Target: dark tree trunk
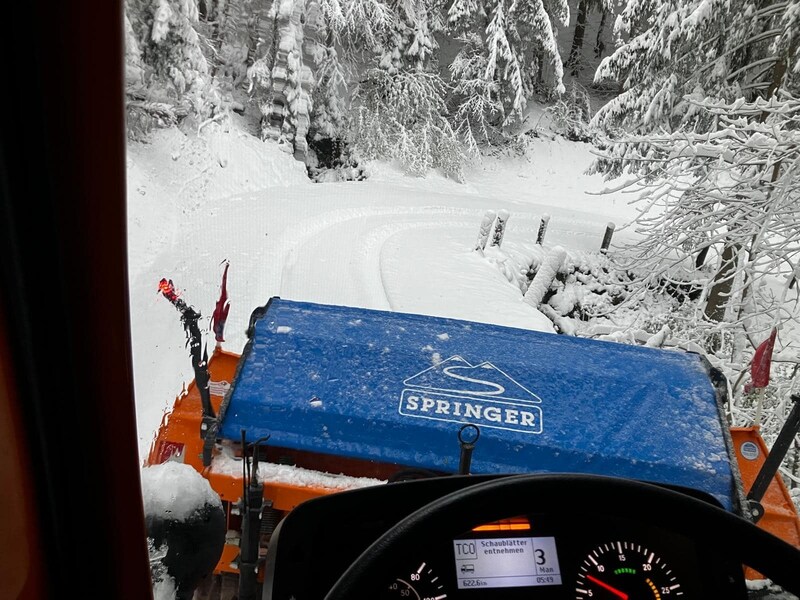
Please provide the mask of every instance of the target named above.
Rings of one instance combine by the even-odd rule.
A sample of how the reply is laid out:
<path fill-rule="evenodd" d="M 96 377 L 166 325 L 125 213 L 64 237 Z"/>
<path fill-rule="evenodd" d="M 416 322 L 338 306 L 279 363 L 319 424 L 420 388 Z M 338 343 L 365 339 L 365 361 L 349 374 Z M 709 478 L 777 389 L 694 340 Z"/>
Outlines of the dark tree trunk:
<path fill-rule="evenodd" d="M 695 268 L 699 269 L 699 268 L 703 266 L 705 262 L 710 246 L 704 246 L 699 252 L 695 260 Z"/>
<path fill-rule="evenodd" d="M 223 15 L 219 5 L 219 0 L 215 0 L 209 3 L 210 7 L 208 14 L 212 24 L 210 37 L 213 42 L 217 42 L 220 35 L 220 26 Z"/>
<path fill-rule="evenodd" d="M 588 0 L 581 0 L 578 7 L 578 12 L 575 30 L 570 54 L 567 62 L 567 66 L 572 76 L 577 77 L 580 70 L 581 59 L 588 9 Z"/>
<path fill-rule="evenodd" d="M 601 17 L 598 28 L 598 32 L 596 38 L 594 49 L 594 53 L 596 58 L 602 58 L 605 50 L 605 45 L 602 38 L 604 30 L 607 17 L 607 11 L 601 7 Z"/>
<path fill-rule="evenodd" d="M 704 312 L 707 318 L 713 321 L 719 322 L 723 320 L 727 302 L 729 298 L 733 283 L 736 259 L 741 246 L 734 244 L 726 244 L 723 250 L 721 263 L 718 271 L 713 280 L 713 284 L 709 294 Z"/>

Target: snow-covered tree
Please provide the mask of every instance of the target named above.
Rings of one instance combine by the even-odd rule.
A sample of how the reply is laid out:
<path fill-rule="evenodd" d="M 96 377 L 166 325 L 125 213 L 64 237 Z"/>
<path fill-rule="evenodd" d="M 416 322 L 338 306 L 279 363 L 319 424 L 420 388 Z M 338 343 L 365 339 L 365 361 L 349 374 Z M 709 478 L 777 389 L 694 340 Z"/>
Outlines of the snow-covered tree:
<path fill-rule="evenodd" d="M 308 149 L 307 136 L 311 121 L 312 97 L 315 81 L 314 71 L 317 54 L 316 40 L 313 35 L 308 38 L 306 24 L 309 20 L 316 26 L 319 4 L 314 0 L 277 0 L 272 6 L 269 15 L 273 22 L 271 44 L 268 52 L 250 67 L 248 75 L 257 95 L 262 115 L 262 137 L 277 141 L 298 158 L 304 159 Z"/>
<path fill-rule="evenodd" d="M 193 122 L 188 116 L 204 120 L 224 111 L 224 104 L 210 75 L 208 59 L 205 53 L 208 47 L 198 29 L 199 12 L 196 0 L 126 0 L 124 7 L 127 133 L 132 140 L 147 141 L 151 129 Z"/>
<path fill-rule="evenodd" d="M 477 154 L 480 142 L 492 142 L 497 135 L 498 128 L 504 120 L 504 106 L 498 99 L 498 82 L 493 78 L 485 78 L 488 59 L 482 37 L 473 32 L 469 32 L 457 40 L 463 46 L 449 67 L 453 84 L 451 95 L 452 104 L 456 107 L 453 120 L 457 132 L 471 153 Z"/>
<path fill-rule="evenodd" d="M 449 30 L 463 35 L 473 30 L 474 26 L 481 23 L 485 24 L 488 23 L 484 2 L 481 0 L 453 0 L 447 10 L 447 23 Z"/>
<path fill-rule="evenodd" d="M 357 116 L 351 135 L 352 144 L 364 158 L 398 159 L 408 171 L 416 175 L 423 175 L 432 168 L 441 168 L 450 175 L 460 179 L 464 154 L 457 134 L 452 128 L 446 103 L 448 87 L 439 74 L 435 51 L 439 45 L 434 35 L 443 29 L 442 9 L 437 0 L 390 0 L 387 5 L 393 16 L 375 39 L 374 58 L 366 63 L 367 67 L 360 75 L 353 100 Z"/>
<path fill-rule="evenodd" d="M 312 116 L 311 132 L 316 139 L 335 139 L 341 137 L 346 126 L 346 116 L 345 95 L 347 87 L 346 77 L 335 47 L 329 42 L 321 47 L 317 71 L 317 82 L 312 97 L 314 110 Z"/>
<path fill-rule="evenodd" d="M 252 95 L 259 105 L 263 114 L 262 131 L 263 138 L 276 140 L 283 144 L 299 158 L 306 159 L 309 137 L 312 143 L 324 140 L 340 147 L 347 126 L 346 107 L 351 95 L 347 82 L 356 74 L 375 61 L 397 29 L 398 17 L 393 9 L 379 0 L 275 0 L 269 15 L 273 24 L 263 51 L 248 69 Z"/>
<path fill-rule="evenodd" d="M 552 118 L 557 132 L 570 140 L 587 142 L 592 140 L 593 133 L 589 125 L 592 114 L 592 106 L 590 96 L 586 89 L 573 79 L 570 83 L 566 92 L 560 97 L 547 106 L 546 110 Z"/>
<path fill-rule="evenodd" d="M 563 93 L 563 67 L 557 44 L 557 27 L 566 25 L 569 19 L 569 8 L 564 0 L 523 0 L 456 0 L 448 7 L 447 18 L 448 31 L 464 44 L 450 67 L 456 104 L 466 103 L 470 107 L 457 112 L 474 115 L 477 107 L 482 104 L 487 112 L 484 120 L 498 127 L 510 125 L 521 117 L 528 100 L 537 92 L 548 98 Z M 476 70 L 480 64 L 482 71 Z"/>
<path fill-rule="evenodd" d="M 775 182 L 785 176 L 786 163 L 772 163 L 772 171 L 751 176 L 753 166 L 739 158 L 748 155 L 747 147 L 723 136 L 734 119 L 739 130 L 780 138 L 784 129 L 795 129 L 794 119 L 782 119 L 783 109 L 753 110 L 751 104 L 761 98 L 776 99 L 798 90 L 800 70 L 797 20 L 800 9 L 798 0 L 776 2 L 745 0 L 671 0 L 662 4 L 651 0 L 630 0 L 614 26 L 619 36 L 627 38 L 613 55 L 603 60 L 596 74 L 596 81 L 608 79 L 620 82 L 625 91 L 597 112 L 592 122 L 611 134 L 606 155 L 592 167 L 610 178 L 627 173 L 652 186 L 646 193 L 654 205 L 668 197 L 693 216 L 688 221 L 679 221 L 680 212 L 666 210 L 676 223 L 662 222 L 662 227 L 680 231 L 690 226 L 694 229 L 683 234 L 693 241 L 685 243 L 698 255 L 696 263 L 704 262 L 711 246 L 718 249 L 710 254 L 712 276 L 703 296 L 705 318 L 715 321 L 729 319 L 737 278 L 749 282 L 742 287 L 743 300 L 751 298 L 753 275 L 744 268 L 765 252 L 753 245 L 752 222 L 762 223 L 758 198 L 775 198 Z M 707 148 L 723 138 L 734 157 L 725 159 L 724 170 L 714 161 L 728 155 L 715 151 L 714 158 L 681 165 L 681 179 L 671 168 L 676 164 L 674 155 L 665 163 L 670 144 L 702 157 Z M 649 243 L 658 246 L 662 238 L 657 227 L 644 227 Z M 778 130 L 771 134 L 756 129 L 769 120 Z M 739 207 L 743 212 L 728 216 L 730 206 Z M 646 224 L 652 212 L 646 210 L 639 223 Z M 620 130 L 638 133 L 634 136 L 619 135 Z M 747 312 L 742 306 L 736 310 L 739 316 Z M 737 185 L 724 185 L 725 178 Z"/>
<path fill-rule="evenodd" d="M 615 23 L 615 32 L 622 42 L 613 54 L 602 61 L 595 75 L 595 82 L 614 81 L 622 85 L 623 92 L 599 110 L 594 119 L 595 124 L 607 130 L 622 127 L 630 131 L 645 132 L 659 129 L 674 130 L 686 122 L 701 128 L 713 124 L 702 120 L 706 113 L 697 110 L 697 101 L 709 97 L 732 102 L 739 98 L 769 97 L 775 90 L 796 91 L 800 78 L 800 55 L 798 51 L 800 2 L 793 0 L 784 1 L 752 0 L 629 0 Z"/>
<path fill-rule="evenodd" d="M 392 74 L 387 69 L 375 68 L 368 73 L 356 91 L 357 109 L 350 142 L 364 158 L 384 158 L 395 159 L 412 175 L 424 175 L 432 169 L 440 168 L 450 176 L 460 180 L 464 154 L 463 147 L 448 119 L 444 90 L 445 82 L 437 74 L 415 69 L 402 71 Z"/>
<path fill-rule="evenodd" d="M 153 96 L 150 100 L 189 102 L 193 111 L 200 115 L 208 115 L 219 101 L 210 83 L 208 62 L 202 50 L 202 43 L 195 27 L 199 16 L 196 0 L 128 0 L 127 12 L 138 46 L 145 71 L 143 77 L 148 90 Z"/>
<path fill-rule="evenodd" d="M 124 25 L 125 59 L 125 78 L 126 90 L 134 91 L 144 87 L 144 67 L 141 50 L 138 37 L 133 28 L 126 4 L 126 9 L 123 13 Z"/>
<path fill-rule="evenodd" d="M 320 0 L 321 9 L 332 36 L 334 46 L 342 48 L 343 56 L 342 61 L 354 64 L 370 63 L 376 54 L 380 54 L 387 44 L 398 18 L 397 12 L 388 4 L 380 0 Z"/>
<path fill-rule="evenodd" d="M 757 338 L 777 324 L 797 316 L 784 297 L 800 266 L 800 248 L 797 244 L 800 216 L 800 100 L 787 94 L 753 102 L 688 101 L 700 120 L 713 124 L 703 133 L 687 127 L 672 133 L 628 136 L 623 143 L 612 145 L 601 161 L 617 172 L 628 167 L 638 178 L 623 187 L 638 188 L 642 214 L 635 224 L 643 239 L 619 255 L 624 268 L 642 275 L 642 290 L 655 287 L 699 298 L 699 321 L 711 319 L 715 329 L 742 330 Z M 766 285 L 766 279 L 784 275 L 787 287 L 778 293 Z"/>
<path fill-rule="evenodd" d="M 209 65 L 210 72 L 218 86 L 231 94 L 246 82 L 247 70 L 255 62 L 261 41 L 266 37 L 269 21 L 267 14 L 272 4 L 272 0 L 203 0 L 199 3 L 200 21 L 210 54 Z"/>
<path fill-rule="evenodd" d="M 312 95 L 313 108 L 308 138 L 310 152 L 305 162 L 313 179 L 359 180 L 363 175 L 356 162 L 346 141 L 349 123 L 347 103 L 348 87 L 346 66 L 342 64 L 336 42 L 336 36 L 330 25 L 327 17 L 322 10 L 319 14 L 317 53 L 316 60 L 316 83 Z"/>
<path fill-rule="evenodd" d="M 394 0 L 388 4 L 395 15 L 388 37 L 380 50 L 379 66 L 393 73 L 403 69 L 426 69 L 435 59 L 434 51 L 439 47 L 434 34 L 444 29 L 436 1 L 426 0 Z"/>

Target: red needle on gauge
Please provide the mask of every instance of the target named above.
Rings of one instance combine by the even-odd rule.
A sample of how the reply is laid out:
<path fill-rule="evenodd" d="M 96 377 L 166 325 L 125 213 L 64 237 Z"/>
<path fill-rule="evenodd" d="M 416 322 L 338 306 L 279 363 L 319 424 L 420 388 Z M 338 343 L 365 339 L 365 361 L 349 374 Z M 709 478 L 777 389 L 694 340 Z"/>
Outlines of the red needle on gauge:
<path fill-rule="evenodd" d="M 614 594 L 623 600 L 628 600 L 628 594 L 627 594 L 592 576 L 587 574 L 587 578 L 591 581 L 604 588 L 610 592 Z"/>

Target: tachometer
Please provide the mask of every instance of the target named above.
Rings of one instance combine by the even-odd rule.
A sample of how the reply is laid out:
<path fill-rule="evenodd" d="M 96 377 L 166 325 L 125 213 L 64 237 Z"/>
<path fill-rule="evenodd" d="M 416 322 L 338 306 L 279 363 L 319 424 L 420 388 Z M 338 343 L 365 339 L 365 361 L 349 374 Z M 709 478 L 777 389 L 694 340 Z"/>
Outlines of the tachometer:
<path fill-rule="evenodd" d="M 443 583 L 432 568 L 422 561 L 419 565 L 398 577 L 388 585 L 386 598 L 407 598 L 411 600 L 446 600 L 448 596 Z"/>
<path fill-rule="evenodd" d="M 621 600 L 666 600 L 683 596 L 681 584 L 677 576 L 665 561 L 657 553 L 640 544 L 627 541 L 615 541 L 599 545 L 587 555 L 580 568 L 576 581 L 576 600 L 598 599 Z"/>

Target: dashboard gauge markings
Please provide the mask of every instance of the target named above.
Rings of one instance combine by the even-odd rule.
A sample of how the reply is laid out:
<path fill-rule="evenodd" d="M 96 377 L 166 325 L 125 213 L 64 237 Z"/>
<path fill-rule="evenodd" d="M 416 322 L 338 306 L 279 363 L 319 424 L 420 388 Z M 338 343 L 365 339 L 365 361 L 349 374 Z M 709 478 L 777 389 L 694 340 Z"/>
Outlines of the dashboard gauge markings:
<path fill-rule="evenodd" d="M 445 587 L 439 580 L 439 576 L 435 574 L 434 569 L 429 567 L 426 562 L 422 562 L 418 567 L 412 568 L 393 580 L 388 586 L 386 595 L 380 598 L 403 598 L 409 600 L 445 600 L 447 595 Z"/>
<path fill-rule="evenodd" d="M 586 554 L 576 577 L 575 600 L 662 600 L 668 598 L 684 596 L 681 585 L 672 570 L 657 552 L 630 541 L 616 540 L 597 546 Z"/>

